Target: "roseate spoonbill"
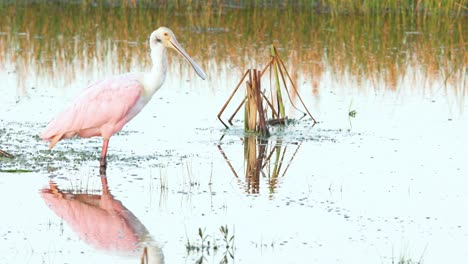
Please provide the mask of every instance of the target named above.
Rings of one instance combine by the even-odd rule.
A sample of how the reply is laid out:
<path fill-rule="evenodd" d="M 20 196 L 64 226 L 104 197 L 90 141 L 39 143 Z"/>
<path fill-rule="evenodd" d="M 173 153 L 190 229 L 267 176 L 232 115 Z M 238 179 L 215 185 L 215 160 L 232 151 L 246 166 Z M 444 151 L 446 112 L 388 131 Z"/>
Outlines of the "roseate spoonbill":
<path fill-rule="evenodd" d="M 151 34 L 149 39 L 151 51 L 152 67 L 151 71 L 130 73 L 114 76 L 91 84 L 79 94 L 70 106 L 51 121 L 40 135 L 42 139 L 50 141 L 49 149 L 53 148 L 56 143 L 62 139 L 77 136 L 84 138 L 99 136 L 103 137 L 103 143 L 100 161 L 101 168 L 105 168 L 107 151 L 110 137 L 122 129 L 125 124 L 138 114 L 164 82 L 167 70 L 167 48 L 172 48 L 185 58 L 202 79 L 206 79 L 206 75 L 198 65 L 186 52 L 180 45 L 172 31 L 165 27 L 160 27 Z"/>

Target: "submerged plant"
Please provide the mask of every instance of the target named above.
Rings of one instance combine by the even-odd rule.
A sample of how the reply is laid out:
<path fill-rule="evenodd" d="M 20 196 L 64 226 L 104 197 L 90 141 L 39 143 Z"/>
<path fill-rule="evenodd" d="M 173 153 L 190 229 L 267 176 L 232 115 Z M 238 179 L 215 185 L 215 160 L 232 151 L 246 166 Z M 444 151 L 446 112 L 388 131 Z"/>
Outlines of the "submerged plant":
<path fill-rule="evenodd" d="M 392 264 L 422 264 L 423 262 L 423 257 L 427 247 L 426 245 L 426 248 L 424 248 L 423 252 L 419 258 L 418 260 L 413 260 L 412 258 L 405 256 L 406 254 L 403 255 L 403 254 L 396 260 L 392 258 Z"/>
<path fill-rule="evenodd" d="M 198 230 L 198 236 L 200 240 L 200 243 L 190 243 L 190 241 L 188 237 L 187 236 L 186 248 L 188 252 L 193 251 L 202 251 L 206 249 L 209 250 L 210 248 L 210 243 L 211 242 L 207 241 L 208 235 L 205 234 L 206 227 L 203 230 L 200 228 Z M 205 243 L 206 241 L 206 245 Z"/>
<path fill-rule="evenodd" d="M 352 105 L 352 101 L 351 100 L 348 110 L 348 116 L 354 118 L 356 116 L 357 112 L 355 109 L 351 109 Z"/>
<path fill-rule="evenodd" d="M 225 243 L 226 249 L 233 248 L 234 248 L 234 235 L 229 236 L 229 233 L 227 225 L 220 227 L 220 231 L 223 236 L 223 242 Z"/>
<path fill-rule="evenodd" d="M 392 261 L 392 264 L 422 264 L 423 262 L 421 260 L 417 261 L 415 261 L 411 259 L 406 259 L 405 257 L 401 257 L 398 261 L 399 262 L 396 262 Z"/>
<path fill-rule="evenodd" d="M 234 239 L 234 234 L 230 235 L 227 225 L 219 227 L 219 230 L 221 235 L 221 239 L 215 236 L 216 235 L 210 236 L 206 234 L 206 228 L 198 228 L 198 238 L 194 241 L 191 242 L 187 236 L 186 249 L 188 254 L 197 253 L 201 256 L 197 259 L 196 263 L 203 263 L 204 260 L 206 260 L 205 254 L 210 256 L 210 251 L 217 253 L 218 250 L 224 246 L 225 250 L 219 263 L 229 263 L 229 259 L 234 259 L 234 252 L 235 248 Z M 220 244 L 216 243 L 221 240 Z M 213 240 L 209 240 L 210 237 Z"/>

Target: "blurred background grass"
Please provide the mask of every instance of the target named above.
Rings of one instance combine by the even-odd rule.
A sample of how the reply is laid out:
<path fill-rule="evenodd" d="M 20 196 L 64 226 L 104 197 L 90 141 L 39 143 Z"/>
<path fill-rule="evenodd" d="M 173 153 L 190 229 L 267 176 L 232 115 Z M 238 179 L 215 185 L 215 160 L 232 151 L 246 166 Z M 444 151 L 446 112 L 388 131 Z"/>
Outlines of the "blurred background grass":
<path fill-rule="evenodd" d="M 379 1 L 375 0 L 357 1 L 269 1 L 265 0 L 249 1 L 145 1 L 1 1 L 0 46 L 0 70 L 17 72 L 18 84 L 24 88 L 31 78 L 47 78 L 60 87 L 73 81 L 77 75 L 84 74 L 86 78 L 98 78 L 105 74 L 147 69 L 149 65 L 147 39 L 150 33 L 159 26 L 168 26 L 174 31 L 187 50 L 213 77 L 227 71 L 236 76 L 240 76 L 246 68 L 261 67 L 268 59 L 268 46 L 275 43 L 296 79 L 301 76 L 317 86 L 326 68 L 337 78 L 347 78 L 357 82 L 370 82 L 395 90 L 402 82 L 416 82 L 426 84 L 429 88 L 434 82 L 442 83 L 466 93 L 466 79 L 468 59 L 467 44 L 467 1 Z M 173 64 L 174 69 L 182 71 L 179 64 Z M 180 60 L 175 56 L 170 56 L 170 60 Z"/>

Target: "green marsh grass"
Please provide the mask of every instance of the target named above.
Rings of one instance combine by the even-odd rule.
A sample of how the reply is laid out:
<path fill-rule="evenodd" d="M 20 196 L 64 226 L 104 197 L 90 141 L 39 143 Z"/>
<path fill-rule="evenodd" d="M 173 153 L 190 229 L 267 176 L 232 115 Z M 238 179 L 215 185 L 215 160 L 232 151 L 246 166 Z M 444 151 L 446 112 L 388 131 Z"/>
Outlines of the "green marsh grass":
<path fill-rule="evenodd" d="M 253 1 L 243 0 L 210 0 L 206 1 L 196 0 L 155 1 L 149 0 L 115 0 L 97 1 L 87 0 L 76 2 L 72 2 L 65 0 L 55 2 L 63 5 L 68 4 L 78 5 L 82 8 L 107 8 L 111 7 L 121 9 L 134 8 L 139 9 L 164 7 L 176 11 L 187 10 L 195 12 L 221 13 L 224 9 L 253 9 L 254 13 L 257 9 L 272 8 L 283 9 L 294 8 L 296 9 L 303 8 L 319 13 L 342 14 L 366 14 L 397 13 L 423 15 L 424 16 L 436 14 L 449 15 L 462 15 L 468 13 L 468 4 L 462 0 L 424 0 L 408 1 L 386 0 L 312 0 L 257 0 Z M 19 0 L 12 2 L 16 5 L 44 4 L 51 1 L 45 1 Z M 2 1 L 2 4 L 9 3 L 13 3 L 10 1 Z"/>

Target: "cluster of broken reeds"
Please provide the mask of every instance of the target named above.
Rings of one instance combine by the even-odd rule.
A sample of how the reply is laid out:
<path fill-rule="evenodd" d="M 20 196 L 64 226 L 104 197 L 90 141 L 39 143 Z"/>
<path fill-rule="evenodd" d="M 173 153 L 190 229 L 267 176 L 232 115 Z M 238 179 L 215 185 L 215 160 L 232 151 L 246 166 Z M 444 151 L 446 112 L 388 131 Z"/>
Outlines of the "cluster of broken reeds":
<path fill-rule="evenodd" d="M 286 92 L 291 105 L 298 111 L 303 113 L 303 117 L 307 115 L 312 119 L 314 125 L 316 121 L 304 103 L 294 82 L 278 52 L 275 46 L 271 44 L 271 53 L 270 60 L 262 70 L 252 69 L 247 70 L 219 112 L 217 117 L 226 128 L 230 128 L 221 118 L 222 115 L 234 96 L 245 81 L 246 95 L 229 118 L 228 123 L 233 126 L 232 121 L 243 105 L 245 105 L 244 120 L 244 127 L 246 132 L 257 132 L 264 136 L 269 136 L 269 125 L 281 124 L 286 125 L 288 118 L 286 114 L 283 96 L 283 92 Z M 270 74 L 270 85 L 273 79 L 274 84 L 270 86 L 269 92 L 262 85 L 261 79 L 268 70 Z M 291 88 L 295 95 L 299 100 L 305 111 L 302 111 L 295 105 L 291 95 Z"/>
<path fill-rule="evenodd" d="M 284 170 L 282 170 L 287 150 L 287 146 L 282 146 L 281 139 L 273 144 L 265 138 L 270 135 L 269 126 L 276 125 L 286 125 L 288 120 L 286 113 L 284 100 L 284 94 L 286 94 L 291 106 L 303 114 L 302 117 L 309 116 L 315 125 L 316 121 L 304 103 L 295 84 L 275 46 L 271 44 L 270 49 L 270 60 L 262 70 L 252 69 L 248 69 L 243 75 L 235 88 L 219 112 L 217 116 L 221 123 L 227 128 L 230 127 L 220 118 L 242 85 L 245 84 L 245 94 L 227 121 L 231 125 L 233 125 L 233 119 L 244 105 L 244 131 L 249 132 L 259 133 L 264 137 L 259 137 L 247 135 L 243 138 L 244 148 L 245 188 L 248 193 L 259 193 L 261 176 L 268 178 L 270 192 L 273 193 L 280 176 L 284 176 L 288 168 L 290 163 L 295 156 L 301 144 L 299 144 L 291 157 Z M 236 177 L 240 178 L 223 149 L 218 144 L 218 148 Z M 292 92 L 299 101 L 304 109 L 304 111 L 300 110 L 293 102 Z M 269 86 L 263 86 L 262 78 L 266 78 L 267 72 L 269 73 Z"/>

